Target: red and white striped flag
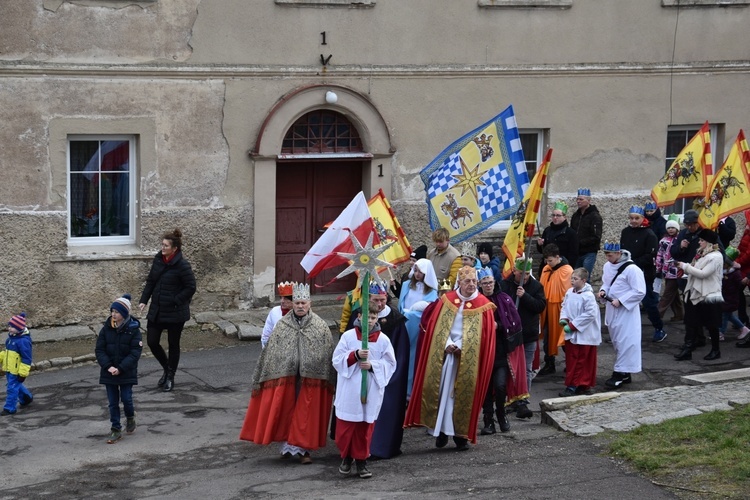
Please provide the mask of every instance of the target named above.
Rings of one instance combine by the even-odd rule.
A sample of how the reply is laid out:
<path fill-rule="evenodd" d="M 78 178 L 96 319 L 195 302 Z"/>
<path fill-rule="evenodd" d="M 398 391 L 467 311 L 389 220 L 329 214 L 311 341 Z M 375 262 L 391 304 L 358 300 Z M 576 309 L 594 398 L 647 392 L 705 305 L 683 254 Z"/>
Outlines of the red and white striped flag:
<path fill-rule="evenodd" d="M 338 255 L 338 253 L 354 253 L 355 249 L 350 237 L 352 232 L 361 243 L 367 241 L 369 236 L 374 233 L 374 243 L 380 243 L 368 208 L 368 204 L 363 192 L 359 192 L 339 216 L 335 219 L 302 259 L 301 264 L 311 278 L 316 277 L 323 270 L 340 265 L 350 263 L 346 258 Z"/>

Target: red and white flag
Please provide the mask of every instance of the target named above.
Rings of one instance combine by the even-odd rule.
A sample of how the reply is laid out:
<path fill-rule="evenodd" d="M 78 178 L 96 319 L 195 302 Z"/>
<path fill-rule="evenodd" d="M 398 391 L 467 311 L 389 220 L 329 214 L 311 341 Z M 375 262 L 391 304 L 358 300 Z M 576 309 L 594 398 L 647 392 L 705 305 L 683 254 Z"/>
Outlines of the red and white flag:
<path fill-rule="evenodd" d="M 323 270 L 340 265 L 350 263 L 347 259 L 338 255 L 337 252 L 346 253 L 354 253 L 355 249 L 350 237 L 350 233 L 354 234 L 360 242 L 364 243 L 375 230 L 366 199 L 363 192 L 359 192 L 339 216 L 335 219 L 302 259 L 301 265 L 312 279 Z M 379 240 L 375 232 L 374 242 L 379 244 Z"/>

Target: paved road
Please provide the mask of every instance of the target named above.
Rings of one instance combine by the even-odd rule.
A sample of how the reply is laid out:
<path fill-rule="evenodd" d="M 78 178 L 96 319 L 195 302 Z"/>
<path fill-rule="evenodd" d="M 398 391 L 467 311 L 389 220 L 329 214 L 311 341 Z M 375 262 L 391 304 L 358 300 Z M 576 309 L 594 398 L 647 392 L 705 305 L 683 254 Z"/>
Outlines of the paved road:
<path fill-rule="evenodd" d="M 0 418 L 0 498 L 156 498 L 385 498 L 408 497 L 452 498 L 471 496 L 477 498 L 635 498 L 648 499 L 675 498 L 671 492 L 657 486 L 603 455 L 604 439 L 577 437 L 540 423 L 539 401 L 555 397 L 563 387 L 562 362 L 556 374 L 535 380 L 531 391 L 535 417 L 527 422 L 511 418 L 512 432 L 479 438 L 479 443 L 466 453 L 434 449 L 434 440 L 418 428 L 406 431 L 402 456 L 370 465 L 375 477 L 367 481 L 338 475 L 339 458 L 333 443 L 315 453 L 312 466 L 278 459 L 278 446 L 259 447 L 236 439 L 249 398 L 249 382 L 260 350 L 258 342 L 249 342 L 238 347 L 183 353 L 174 393 L 163 393 L 154 387 L 161 370 L 153 358 L 143 358 L 140 365 L 141 383 L 135 391 L 139 427 L 113 446 L 104 442 L 109 429 L 105 390 L 98 383 L 98 367 L 92 364 L 35 373 L 27 380 L 36 397 L 34 403 L 14 416 Z M 626 391 L 647 410 L 653 410 L 654 398 L 639 391 L 679 385 L 683 374 L 746 367 L 749 353 L 724 343 L 720 362 L 704 362 L 699 355 L 691 362 L 677 362 L 671 357 L 683 339 L 680 325 L 669 325 L 670 337 L 661 345 L 650 342 L 650 330 L 644 326 L 644 372 L 636 376 Z M 610 376 L 613 358 L 611 344 L 603 343 L 599 350 L 599 385 Z M 670 398 L 660 397 L 658 403 L 666 411 L 681 407 L 683 395 Z M 579 408 L 576 419 L 602 419 L 601 412 L 587 413 Z"/>
<path fill-rule="evenodd" d="M 161 393 L 154 386 L 160 371 L 151 357 L 141 362 L 141 383 L 135 391 L 139 427 L 113 446 L 104 442 L 109 429 L 104 388 L 97 384 L 98 368 L 92 364 L 36 374 L 28 379 L 36 398 L 32 405 L 15 416 L 0 420 L 3 438 L 0 448 L 0 498 L 150 498 L 381 498 L 414 497 L 451 498 L 471 496 L 477 498 L 600 498 L 605 490 L 608 498 L 658 499 L 675 497 L 602 455 L 601 440 L 575 437 L 541 424 L 538 413 L 531 421 L 513 421 L 511 433 L 480 438 L 479 444 L 466 453 L 434 449 L 434 441 L 420 429 L 407 430 L 400 458 L 372 463 L 373 479 L 366 480 L 338 475 L 339 458 L 333 443 L 315 453 L 312 466 L 279 459 L 277 446 L 259 447 L 236 439 L 249 398 L 248 383 L 260 349 L 256 342 L 238 347 L 183 354 L 174 393 Z"/>

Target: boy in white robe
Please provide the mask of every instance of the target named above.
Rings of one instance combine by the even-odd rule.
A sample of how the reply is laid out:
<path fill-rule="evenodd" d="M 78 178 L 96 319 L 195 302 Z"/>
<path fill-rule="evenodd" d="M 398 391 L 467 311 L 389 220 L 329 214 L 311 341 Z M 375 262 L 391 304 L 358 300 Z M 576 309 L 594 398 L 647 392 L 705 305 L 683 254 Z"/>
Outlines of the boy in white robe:
<path fill-rule="evenodd" d="M 562 397 L 566 397 L 582 394 L 590 394 L 596 384 L 597 362 L 597 346 L 601 344 L 601 312 L 592 288 L 587 281 L 589 274 L 585 268 L 581 267 L 574 270 L 571 276 L 571 288 L 567 290 L 562 304 L 560 325 L 564 326 L 566 363 L 565 390 L 558 394 Z"/>
<path fill-rule="evenodd" d="M 646 293 L 646 286 L 643 272 L 630 258 L 630 251 L 621 250 L 619 243 L 605 242 L 604 251 L 607 261 L 603 267 L 602 285 L 598 294 L 600 300 L 606 301 L 605 319 L 616 356 L 612 377 L 605 382 L 606 388 L 615 389 L 632 382 L 631 374 L 640 372 L 642 368 L 641 339 L 641 322 L 640 303 Z"/>
<path fill-rule="evenodd" d="M 378 310 L 371 305 L 368 315 L 368 349 L 362 349 L 361 315 L 354 323 L 354 327 L 343 334 L 333 354 L 332 363 L 338 374 L 334 405 L 336 409 L 336 432 L 335 441 L 340 451 L 342 462 L 339 468 L 339 472 L 346 475 L 350 473 L 352 462 L 356 461 L 357 472 L 360 478 L 368 478 L 373 475 L 367 468 L 366 460 L 370 453 L 370 444 L 375 422 L 380 411 L 386 387 L 396 368 L 396 360 L 394 350 L 388 337 L 380 331 L 378 320 Z M 365 404 L 361 400 L 362 370 L 367 370 L 367 396 Z"/>

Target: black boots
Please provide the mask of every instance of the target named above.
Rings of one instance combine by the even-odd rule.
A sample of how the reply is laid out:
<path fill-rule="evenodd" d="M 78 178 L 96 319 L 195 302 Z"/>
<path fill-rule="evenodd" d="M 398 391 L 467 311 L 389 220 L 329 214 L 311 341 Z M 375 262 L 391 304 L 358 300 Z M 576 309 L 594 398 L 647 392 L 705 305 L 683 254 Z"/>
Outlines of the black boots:
<path fill-rule="evenodd" d="M 484 414 L 483 420 L 484 426 L 480 431 L 480 435 L 491 435 L 496 433 L 493 416 L 490 414 Z"/>
<path fill-rule="evenodd" d="M 164 367 L 164 371 L 160 379 L 158 380 L 157 385 L 159 387 L 163 387 L 168 377 L 168 369 Z"/>
<path fill-rule="evenodd" d="M 693 341 L 686 341 L 683 345 L 680 352 L 674 355 L 677 361 L 690 360 L 692 359 L 692 351 L 695 349 Z"/>
<path fill-rule="evenodd" d="M 537 374 L 537 376 L 542 376 L 552 374 L 554 374 L 556 370 L 555 365 L 555 357 L 553 356 L 545 355 L 545 364 L 540 370 Z"/>
<path fill-rule="evenodd" d="M 505 413 L 504 408 L 501 407 L 497 409 L 497 417 L 499 428 L 502 433 L 506 433 L 510 431 L 510 424 L 506 414 Z"/>
<path fill-rule="evenodd" d="M 709 353 L 708 355 L 704 356 L 703 360 L 715 360 L 720 358 L 721 356 L 720 351 L 717 349 L 712 349 Z"/>
<path fill-rule="evenodd" d="M 175 375 L 174 371 L 170 370 L 168 370 L 166 374 L 166 379 L 163 385 L 163 391 L 166 392 L 170 392 L 173 390 L 174 384 L 174 375 Z"/>

